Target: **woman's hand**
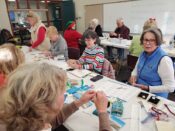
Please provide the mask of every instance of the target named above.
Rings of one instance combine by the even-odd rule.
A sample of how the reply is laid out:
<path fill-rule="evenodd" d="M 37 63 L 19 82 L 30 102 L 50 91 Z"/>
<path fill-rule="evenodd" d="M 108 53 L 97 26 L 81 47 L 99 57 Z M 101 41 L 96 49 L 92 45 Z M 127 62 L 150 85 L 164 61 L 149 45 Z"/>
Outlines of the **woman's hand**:
<path fill-rule="evenodd" d="M 42 53 L 47 57 L 51 57 L 52 55 L 50 51 L 43 51 Z"/>
<path fill-rule="evenodd" d="M 76 60 L 71 59 L 67 61 L 68 65 L 72 68 L 77 69 L 81 69 L 81 64 Z"/>
<path fill-rule="evenodd" d="M 90 91 L 85 92 L 79 100 L 75 101 L 76 106 L 79 107 L 88 102 L 91 100 L 92 100 L 92 99 L 96 94 L 96 92 L 92 90 L 88 90 Z"/>
<path fill-rule="evenodd" d="M 132 85 L 136 84 L 137 77 L 135 76 L 131 76 L 129 80 L 129 83 Z"/>
<path fill-rule="evenodd" d="M 116 36 L 118 35 L 114 32 L 110 32 L 110 36 Z"/>
<path fill-rule="evenodd" d="M 29 47 L 29 52 L 32 52 L 32 47 Z"/>
<path fill-rule="evenodd" d="M 76 63 L 76 60 L 72 59 L 68 59 L 70 60 L 67 60 L 67 63 L 69 66 Z"/>
<path fill-rule="evenodd" d="M 100 91 L 96 92 L 96 94 L 93 99 L 93 103 L 94 102 L 97 109 L 99 113 L 106 112 L 107 112 L 108 99 L 107 98 L 104 92 Z"/>

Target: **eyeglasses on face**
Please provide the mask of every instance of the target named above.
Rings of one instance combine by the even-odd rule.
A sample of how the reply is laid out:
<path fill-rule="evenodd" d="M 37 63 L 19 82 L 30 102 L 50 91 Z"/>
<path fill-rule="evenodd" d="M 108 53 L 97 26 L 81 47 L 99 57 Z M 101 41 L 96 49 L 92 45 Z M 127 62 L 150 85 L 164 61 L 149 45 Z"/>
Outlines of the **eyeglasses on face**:
<path fill-rule="evenodd" d="M 155 20 L 153 21 L 157 20 L 154 18 L 149 18 L 149 20 Z"/>
<path fill-rule="evenodd" d="M 143 43 L 155 43 L 156 40 L 154 39 L 143 39 Z"/>

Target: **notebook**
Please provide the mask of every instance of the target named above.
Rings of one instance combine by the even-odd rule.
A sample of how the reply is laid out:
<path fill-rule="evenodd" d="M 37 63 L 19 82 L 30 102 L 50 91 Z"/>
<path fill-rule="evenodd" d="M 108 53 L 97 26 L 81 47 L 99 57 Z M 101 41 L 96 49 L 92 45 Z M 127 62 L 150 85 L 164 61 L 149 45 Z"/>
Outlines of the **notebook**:
<path fill-rule="evenodd" d="M 83 70 L 76 69 L 72 71 L 69 71 L 70 74 L 71 72 L 71 74 L 80 78 L 82 78 L 90 74 L 91 72 L 92 71 L 81 69 Z"/>

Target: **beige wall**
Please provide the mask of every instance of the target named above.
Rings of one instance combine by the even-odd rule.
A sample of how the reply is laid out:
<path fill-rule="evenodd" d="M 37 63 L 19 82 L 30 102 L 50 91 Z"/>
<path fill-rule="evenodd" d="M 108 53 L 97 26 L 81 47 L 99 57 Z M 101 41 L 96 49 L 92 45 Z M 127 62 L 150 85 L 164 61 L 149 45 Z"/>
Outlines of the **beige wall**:
<path fill-rule="evenodd" d="M 125 1 L 129 1 L 127 0 L 74 0 L 75 5 L 75 9 L 76 17 L 80 17 L 79 18 L 77 21 L 77 30 L 82 33 L 84 32 L 85 28 L 85 6 L 88 5 L 102 4 L 107 3 L 116 2 Z"/>
<path fill-rule="evenodd" d="M 93 18 L 97 18 L 99 21 L 100 25 L 103 25 L 103 8 L 102 4 L 97 4 L 99 5 L 89 5 L 85 6 L 85 27 L 86 29 L 89 25 L 89 23 Z"/>
<path fill-rule="evenodd" d="M 0 0 L 0 26 L 1 30 L 3 28 L 5 28 L 12 32 L 10 23 L 7 11 L 5 0 Z"/>

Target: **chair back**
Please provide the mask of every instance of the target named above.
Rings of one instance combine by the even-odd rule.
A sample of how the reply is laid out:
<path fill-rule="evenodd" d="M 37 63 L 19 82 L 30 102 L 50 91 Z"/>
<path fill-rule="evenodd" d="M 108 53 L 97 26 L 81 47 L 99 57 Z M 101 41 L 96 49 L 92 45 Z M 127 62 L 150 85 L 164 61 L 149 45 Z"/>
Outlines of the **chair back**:
<path fill-rule="evenodd" d="M 108 60 L 104 58 L 104 61 L 102 71 L 102 75 L 103 75 L 109 78 L 114 79 L 115 79 L 115 70 L 114 70 L 112 65 L 111 64 Z"/>
<path fill-rule="evenodd" d="M 80 57 L 80 50 L 78 48 L 68 47 L 68 55 L 69 59 L 74 59 L 78 60 Z"/>
<path fill-rule="evenodd" d="M 131 72 L 135 67 L 136 63 L 138 59 L 138 57 L 136 56 L 131 55 L 127 55 L 127 65 Z"/>

